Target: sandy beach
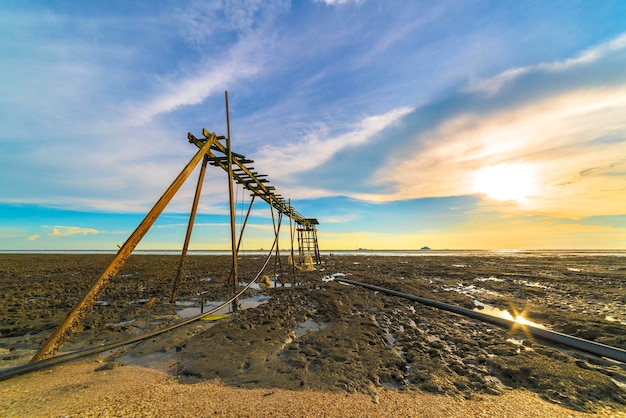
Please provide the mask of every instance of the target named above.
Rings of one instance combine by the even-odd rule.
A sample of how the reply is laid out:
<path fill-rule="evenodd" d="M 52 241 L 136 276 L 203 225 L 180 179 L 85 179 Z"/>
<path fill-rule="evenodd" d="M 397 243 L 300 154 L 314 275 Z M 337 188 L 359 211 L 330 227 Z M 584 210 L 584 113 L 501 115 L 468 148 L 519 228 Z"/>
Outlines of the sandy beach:
<path fill-rule="evenodd" d="M 326 257 L 314 272 L 292 272 L 283 259 L 283 287 L 277 280 L 270 289 L 251 288 L 240 302 L 259 306 L 231 314 L 218 321 L 200 321 L 134 345 L 0 382 L 0 416 L 529 416 L 622 416 L 626 406 L 626 365 L 609 359 L 533 339 L 521 329 L 509 330 L 391 296 L 335 282 L 332 277 L 344 277 L 469 308 L 498 309 L 523 312 L 525 317 L 547 328 L 616 347 L 626 349 L 626 258 L 620 256 L 540 253 L 396 257 L 360 255 Z M 228 256 L 190 256 L 176 305 L 169 302 L 179 256 L 133 254 L 62 349 L 62 353 L 121 340 L 169 325 L 199 310 L 203 299 L 207 305 L 227 298 L 231 288 L 225 285 L 230 263 Z M 0 369 L 25 364 L 114 256 L 105 254 L 1 254 L 0 259 L 1 312 Z M 253 278 L 263 260 L 259 256 L 242 256 L 240 282 Z M 265 273 L 272 277 L 281 267 L 272 263 Z"/>

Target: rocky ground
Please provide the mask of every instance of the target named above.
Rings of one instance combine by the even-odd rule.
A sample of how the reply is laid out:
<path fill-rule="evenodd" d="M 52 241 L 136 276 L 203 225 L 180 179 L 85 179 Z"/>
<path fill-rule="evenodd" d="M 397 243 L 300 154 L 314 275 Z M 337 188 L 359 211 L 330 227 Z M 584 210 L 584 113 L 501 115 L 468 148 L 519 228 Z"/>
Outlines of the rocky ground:
<path fill-rule="evenodd" d="M 123 365 L 142 365 L 162 370 L 189 383 L 218 378 L 224 384 L 241 387 L 364 393 L 376 402 L 382 387 L 405 393 L 434 393 L 469 400 L 485 395 L 497 395 L 520 389 L 534 392 L 550 402 L 578 412 L 624 411 L 626 407 L 626 364 L 534 340 L 519 329 L 508 330 L 406 300 L 331 280 L 338 276 L 469 308 L 489 306 L 518 313 L 553 330 L 626 349 L 626 257 L 543 254 L 497 254 L 481 255 L 386 257 L 364 255 L 326 257 L 314 272 L 293 271 L 283 259 L 283 286 L 276 282 L 269 290 L 249 289 L 244 298 L 268 296 L 258 308 L 241 310 L 218 322 L 200 321 L 107 355 L 107 362 L 100 367 L 110 369 Z M 169 302 L 179 256 L 133 255 L 109 285 L 61 351 L 69 351 L 128 338 L 178 321 L 183 308 L 199 307 L 202 301 L 226 300 L 232 288 L 225 285 L 231 263 L 227 256 L 189 256 L 176 305 Z M 112 259 L 113 255 L 0 254 L 0 369 L 26 363 Z M 246 256 L 240 260 L 240 276 L 243 282 L 253 277 L 263 262 L 262 257 Z M 282 269 L 271 262 L 265 273 L 272 277 Z"/>

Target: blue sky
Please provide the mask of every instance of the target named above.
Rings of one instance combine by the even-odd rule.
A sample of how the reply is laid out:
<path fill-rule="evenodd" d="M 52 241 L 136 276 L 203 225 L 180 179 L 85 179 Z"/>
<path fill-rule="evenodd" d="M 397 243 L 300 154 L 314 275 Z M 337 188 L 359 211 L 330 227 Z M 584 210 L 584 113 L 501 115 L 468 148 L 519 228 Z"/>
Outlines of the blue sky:
<path fill-rule="evenodd" d="M 229 90 L 233 150 L 255 160 L 254 165 L 302 215 L 318 218 L 321 249 L 412 249 L 427 245 L 435 249 L 560 248 L 626 249 L 626 2 L 522 1 L 159 1 L 9 1 L 0 4 L 0 250 L 117 249 L 197 150 L 186 139 L 187 131 L 200 135 L 203 129 L 225 135 L 224 90 Z M 192 244 L 193 249 L 229 249 L 226 173 L 209 166 Z M 142 249 L 181 249 L 196 181 L 194 173 L 140 245 Z M 270 212 L 256 202 L 243 248 L 269 247 L 272 237 Z M 238 215 L 250 200 L 239 190 Z"/>

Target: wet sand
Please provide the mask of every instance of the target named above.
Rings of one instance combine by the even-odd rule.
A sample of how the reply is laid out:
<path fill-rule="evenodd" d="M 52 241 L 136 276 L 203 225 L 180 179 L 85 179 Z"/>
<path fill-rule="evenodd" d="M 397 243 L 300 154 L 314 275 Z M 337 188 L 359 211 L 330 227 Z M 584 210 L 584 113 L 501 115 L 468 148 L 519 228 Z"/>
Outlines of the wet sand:
<path fill-rule="evenodd" d="M 267 302 L 215 322 L 201 321 L 133 346 L 86 360 L 0 382 L 2 415 L 48 411 L 50 415 L 101 411 L 133 407 L 126 390 L 101 397 L 102 380 L 111 379 L 131 385 L 136 392 L 181 393 L 190 408 L 210 401 L 223 416 L 233 406 L 217 393 L 228 393 L 266 409 L 272 404 L 286 415 L 338 415 L 342 410 L 323 405 L 349 399 L 344 407 L 367 400 L 357 415 L 388 416 L 405 404 L 424 407 L 425 416 L 480 415 L 520 416 L 507 406 L 517 402 L 517 411 L 531 405 L 537 416 L 582 414 L 619 415 L 626 406 L 626 365 L 597 356 L 536 341 L 520 329 L 508 330 L 394 297 L 328 280 L 335 275 L 469 308 L 484 305 L 523 312 L 526 317 L 550 329 L 626 349 L 626 257 L 599 256 L 509 255 L 472 256 L 375 257 L 366 255 L 326 257 L 314 272 L 292 272 L 283 259 L 283 279 L 291 286 L 249 291 L 245 297 L 264 296 Z M 231 261 L 225 256 L 189 256 L 177 304 L 168 303 L 178 263 L 178 256 L 133 255 L 112 282 L 63 348 L 64 352 L 120 340 L 176 322 L 182 309 L 199 306 L 202 301 L 226 300 L 230 290 L 225 283 Z M 26 363 L 112 259 L 113 255 L 4 254 L 0 256 L 0 369 Z M 262 264 L 262 257 L 244 256 L 240 263 L 241 281 L 251 278 Z M 41 376 L 30 390 L 41 404 L 21 391 L 32 376 Z M 82 401 L 64 407 L 65 392 L 84 396 Z M 303 409 L 288 409 L 289 399 L 294 405 L 304 401 Z M 173 409 L 160 409 L 162 415 L 177 415 Z M 418 415 L 419 409 L 407 409 L 405 415 Z M 76 383 L 61 370 L 70 369 Z M 265 272 L 273 277 L 274 263 Z"/>

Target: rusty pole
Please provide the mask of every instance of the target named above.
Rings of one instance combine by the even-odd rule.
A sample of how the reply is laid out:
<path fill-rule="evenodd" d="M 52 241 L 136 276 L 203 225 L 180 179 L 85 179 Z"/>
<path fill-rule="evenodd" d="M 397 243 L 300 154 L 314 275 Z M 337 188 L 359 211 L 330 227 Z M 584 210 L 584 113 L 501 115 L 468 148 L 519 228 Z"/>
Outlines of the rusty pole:
<path fill-rule="evenodd" d="M 215 133 L 209 138 L 169 187 L 119 250 L 115 257 L 104 271 L 69 314 L 63 322 L 49 338 L 29 362 L 33 362 L 53 357 L 64 343 L 80 319 L 84 317 L 88 310 L 95 302 L 97 296 L 110 279 L 118 272 L 139 242 L 147 232 L 184 182 L 192 172 L 201 159 L 209 150 L 212 143 L 216 138 Z"/>
<path fill-rule="evenodd" d="M 290 248 L 292 276 L 292 287 L 295 286 L 296 261 L 294 251 L 294 234 L 292 214 L 291 199 L 288 200 L 289 210 L 290 208 L 289 214 L 290 236 L 290 242 L 291 248 Z"/>
<path fill-rule="evenodd" d="M 282 212 L 278 212 L 278 226 L 275 220 L 274 212 L 272 203 L 270 205 L 271 217 L 272 218 L 273 228 L 275 236 L 276 248 L 275 252 L 276 256 L 274 266 L 274 271 L 273 273 L 276 278 L 276 270 L 278 264 L 280 268 L 280 281 L 283 286 L 285 285 L 283 275 L 282 263 L 280 259 L 279 240 L 279 235 L 282 218 Z"/>
<path fill-rule="evenodd" d="M 178 292 L 184 271 L 184 266 L 194 223 L 205 174 L 208 161 L 208 155 L 205 153 L 201 168 L 196 189 L 189 220 L 183 248 L 176 277 L 173 288 L 170 302 L 175 304 Z"/>
<path fill-rule="evenodd" d="M 235 219 L 235 203 L 233 185 L 233 178 L 232 155 L 231 142 L 230 123 L 229 112 L 228 91 L 225 91 L 226 120 L 227 124 L 227 135 L 226 142 L 228 166 L 228 187 L 229 191 L 230 213 L 231 234 L 232 262 L 232 285 L 234 294 L 237 294 L 238 284 L 238 274 L 237 251 L 237 243 Z M 232 308 L 233 312 L 237 312 L 238 308 L 238 301 L 236 298 L 232 303 Z"/>
<path fill-rule="evenodd" d="M 249 218 L 254 201 L 256 196 L 252 194 L 252 198 L 248 207 L 246 215 L 242 224 L 237 245 L 237 252 L 239 252 L 240 246 L 241 243 L 243 238 L 243 234 Z"/>

